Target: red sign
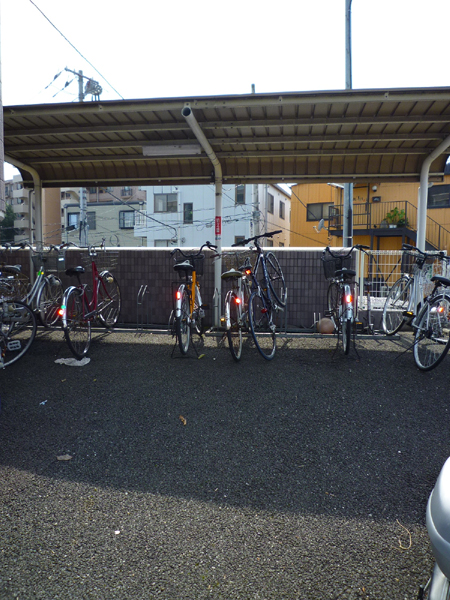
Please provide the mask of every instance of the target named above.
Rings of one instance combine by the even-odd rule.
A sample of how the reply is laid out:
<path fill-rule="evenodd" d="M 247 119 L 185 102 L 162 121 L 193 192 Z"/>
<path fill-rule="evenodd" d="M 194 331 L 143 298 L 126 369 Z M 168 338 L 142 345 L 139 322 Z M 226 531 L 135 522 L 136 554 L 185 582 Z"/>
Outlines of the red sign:
<path fill-rule="evenodd" d="M 221 218 L 220 216 L 216 216 L 215 219 L 215 234 L 217 235 L 221 235 Z"/>

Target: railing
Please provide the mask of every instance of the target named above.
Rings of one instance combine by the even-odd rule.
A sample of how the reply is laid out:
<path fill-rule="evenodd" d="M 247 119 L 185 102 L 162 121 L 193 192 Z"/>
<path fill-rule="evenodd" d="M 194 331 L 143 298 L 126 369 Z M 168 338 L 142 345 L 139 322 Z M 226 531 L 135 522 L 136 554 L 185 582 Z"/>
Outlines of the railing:
<path fill-rule="evenodd" d="M 392 201 L 393 202 L 367 203 L 358 203 L 353 205 L 353 225 L 354 229 L 365 230 L 405 227 L 412 232 L 417 232 L 417 207 L 409 202 L 405 201 L 398 202 Z M 427 215 L 426 230 L 426 241 L 432 246 L 437 249 L 450 251 L 450 232 L 441 225 Z M 343 205 L 337 205 L 330 208 L 329 221 L 329 225 L 330 229 L 342 229 L 343 225 Z M 399 223 L 394 223 L 390 224 L 385 217 L 396 208 L 401 212 L 404 211 L 404 220 Z"/>

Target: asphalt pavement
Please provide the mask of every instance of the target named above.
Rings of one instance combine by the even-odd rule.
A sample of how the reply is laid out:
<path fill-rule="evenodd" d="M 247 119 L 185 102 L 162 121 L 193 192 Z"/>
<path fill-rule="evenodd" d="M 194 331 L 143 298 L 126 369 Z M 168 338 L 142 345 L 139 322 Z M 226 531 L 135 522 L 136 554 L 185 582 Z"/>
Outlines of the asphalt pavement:
<path fill-rule="evenodd" d="M 449 358 L 430 374 L 416 369 L 406 333 L 395 339 L 359 337 L 347 358 L 333 336 L 280 336 L 275 360 L 267 363 L 248 342 L 241 362 L 236 364 L 219 336 L 208 335 L 188 357 L 182 357 L 168 334 L 116 331 L 107 335 L 95 330 L 88 365 L 75 367 L 54 362 L 71 356 L 60 331 L 40 334 L 24 359 L 0 372 L 0 495 L 0 599 L 65 599 L 270 600 L 321 600 L 340 599 L 412 600 L 431 574 L 433 562 L 425 526 L 425 504 L 441 467 L 450 453 L 449 428 Z"/>

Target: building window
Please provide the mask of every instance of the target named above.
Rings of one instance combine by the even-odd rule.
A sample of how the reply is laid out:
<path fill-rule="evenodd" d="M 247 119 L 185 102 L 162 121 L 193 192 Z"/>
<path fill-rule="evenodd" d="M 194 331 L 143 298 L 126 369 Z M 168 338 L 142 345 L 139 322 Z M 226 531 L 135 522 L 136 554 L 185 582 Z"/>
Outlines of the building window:
<path fill-rule="evenodd" d="M 322 219 L 329 220 L 329 215 L 330 207 L 334 207 L 334 204 L 322 203 L 317 203 L 313 204 L 307 204 L 307 221 L 318 221 Z"/>
<path fill-rule="evenodd" d="M 169 194 L 154 194 L 154 212 L 177 212 L 177 193 L 171 193 Z"/>
<path fill-rule="evenodd" d="M 137 212 L 136 214 L 135 212 L 135 226 L 144 227 L 146 224 L 146 215 L 141 212 Z"/>
<path fill-rule="evenodd" d="M 119 228 L 122 229 L 132 229 L 135 225 L 135 213 L 134 209 L 129 211 L 120 211 L 119 214 Z"/>
<path fill-rule="evenodd" d="M 154 247 L 169 247 L 171 244 L 171 240 L 154 240 Z"/>
<path fill-rule="evenodd" d="M 241 205 L 245 204 L 245 186 L 243 185 L 238 185 L 236 186 L 235 197 L 235 204 L 237 205 Z"/>
<path fill-rule="evenodd" d="M 269 193 L 267 199 L 267 212 L 271 214 L 274 214 L 274 197 L 273 195 Z"/>
<path fill-rule="evenodd" d="M 243 242 L 245 238 L 245 236 L 235 236 L 234 240 L 234 244 L 239 244 Z"/>
<path fill-rule="evenodd" d="M 132 190 L 130 186 L 123 186 L 121 190 L 121 195 L 122 197 L 131 196 L 132 192 Z"/>
<path fill-rule="evenodd" d="M 183 206 L 183 221 L 186 225 L 187 224 L 193 223 L 193 203 L 184 203 Z"/>
<path fill-rule="evenodd" d="M 428 208 L 441 208 L 450 206 L 450 185 L 446 184 L 447 185 L 435 185 L 428 189 Z"/>
<path fill-rule="evenodd" d="M 96 230 L 96 213 L 94 212 L 87 212 L 87 223 L 89 230 L 94 231 L 92 230 Z"/>
<path fill-rule="evenodd" d="M 80 213 L 68 213 L 67 217 L 68 221 L 67 223 L 68 228 L 79 229 Z M 87 225 L 90 231 L 96 230 L 96 213 L 92 211 L 86 213 L 87 221 Z"/>
<path fill-rule="evenodd" d="M 79 213 L 69 213 L 67 216 L 68 220 L 67 224 L 68 228 L 72 228 L 77 229 L 79 224 Z"/>
<path fill-rule="evenodd" d="M 285 203 L 281 201 L 280 200 L 279 209 L 279 218 L 284 220 L 285 218 Z"/>

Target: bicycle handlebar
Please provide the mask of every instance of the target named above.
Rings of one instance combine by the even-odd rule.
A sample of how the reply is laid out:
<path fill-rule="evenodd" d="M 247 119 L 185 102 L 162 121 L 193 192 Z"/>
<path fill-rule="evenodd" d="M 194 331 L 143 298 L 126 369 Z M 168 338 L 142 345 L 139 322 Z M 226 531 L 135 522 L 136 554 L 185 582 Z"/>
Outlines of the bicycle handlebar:
<path fill-rule="evenodd" d="M 211 244 L 208 240 L 207 242 L 202 245 L 197 253 L 193 254 L 187 254 L 183 252 L 180 248 L 176 248 L 174 249 L 170 252 L 170 256 L 172 256 L 176 253 L 178 252 L 185 258 L 195 258 L 200 256 L 202 251 L 204 247 L 207 247 L 212 250 L 217 248 L 219 246 Z"/>
<path fill-rule="evenodd" d="M 364 253 L 366 250 L 370 250 L 370 247 L 365 245 L 359 244 L 355 244 L 357 245 L 352 246 L 348 252 L 348 253 L 344 255 L 340 254 L 334 254 L 328 245 L 323 252 L 329 252 L 330 255 L 335 258 L 345 258 L 350 256 L 354 249 L 362 250 Z"/>
<path fill-rule="evenodd" d="M 425 252 L 421 250 L 418 248 L 406 243 L 402 243 L 402 250 L 407 251 L 413 251 L 419 253 L 423 258 L 432 257 L 439 257 L 448 260 L 450 260 L 450 256 L 449 258 L 443 251 Z"/>
<path fill-rule="evenodd" d="M 245 239 L 232 245 L 231 247 L 242 246 L 243 246 L 250 242 L 255 241 L 257 242 L 258 239 L 263 238 L 273 237 L 274 235 L 282 233 L 282 230 L 275 230 L 277 231 L 267 232 L 265 233 L 260 235 Z"/>

